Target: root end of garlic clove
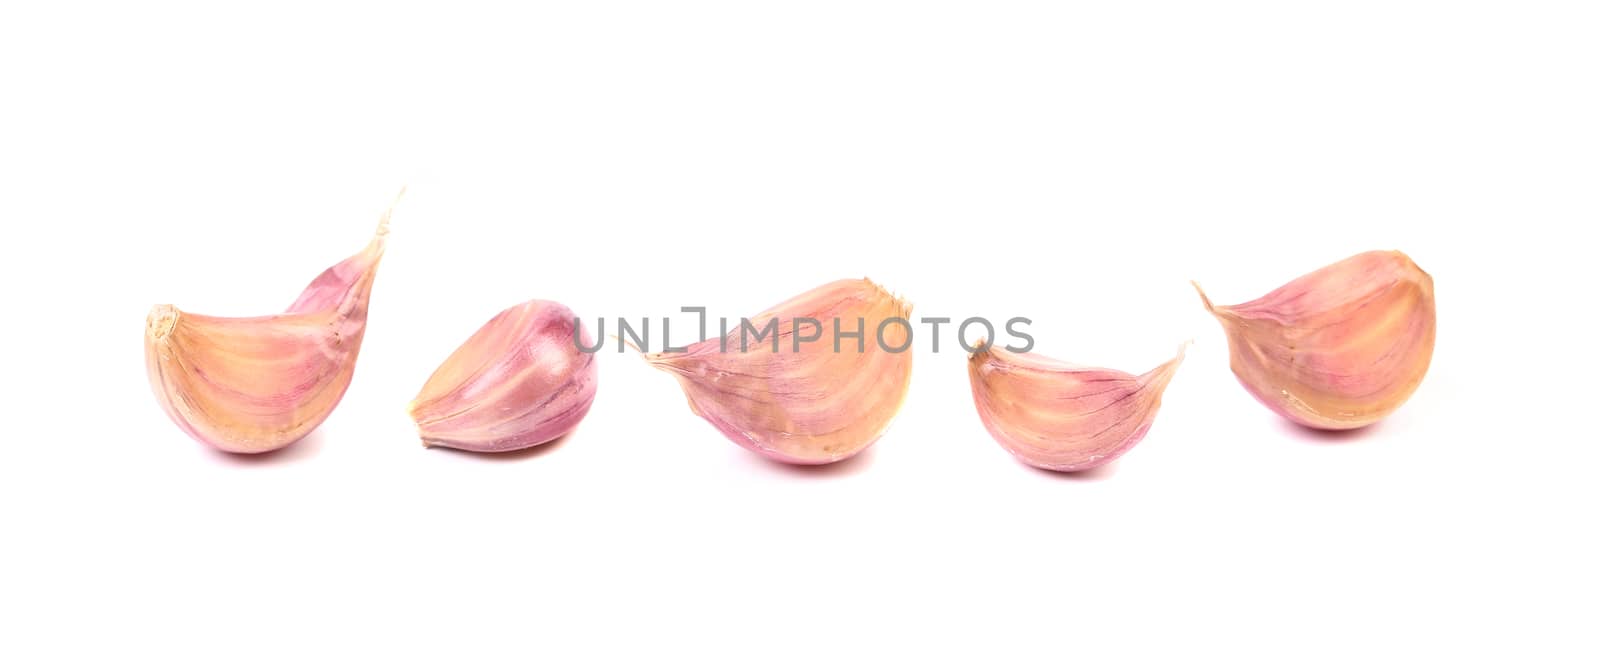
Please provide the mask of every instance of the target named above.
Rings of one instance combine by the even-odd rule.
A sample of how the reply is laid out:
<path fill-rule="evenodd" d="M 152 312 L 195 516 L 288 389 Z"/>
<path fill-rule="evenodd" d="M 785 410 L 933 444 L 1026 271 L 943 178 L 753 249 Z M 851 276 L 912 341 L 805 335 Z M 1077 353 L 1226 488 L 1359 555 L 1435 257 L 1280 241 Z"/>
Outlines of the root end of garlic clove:
<path fill-rule="evenodd" d="M 974 344 L 968 358 L 969 361 L 977 359 L 980 355 L 984 355 L 990 352 L 992 347 L 987 338 L 978 338 Z"/>
<path fill-rule="evenodd" d="M 156 342 L 163 342 L 174 330 L 181 316 L 179 309 L 169 304 L 160 304 L 152 307 L 147 317 L 146 335 L 149 339 Z"/>

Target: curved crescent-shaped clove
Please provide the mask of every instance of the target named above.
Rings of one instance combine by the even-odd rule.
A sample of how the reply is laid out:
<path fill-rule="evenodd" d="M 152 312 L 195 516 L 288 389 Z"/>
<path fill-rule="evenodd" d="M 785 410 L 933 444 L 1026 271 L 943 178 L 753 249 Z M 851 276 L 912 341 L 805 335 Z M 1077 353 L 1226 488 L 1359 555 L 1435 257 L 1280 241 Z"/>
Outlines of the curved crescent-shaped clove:
<path fill-rule="evenodd" d="M 1167 362 L 1139 376 L 1116 370 L 1081 366 L 1029 353 L 1014 353 L 981 344 L 967 362 L 974 401 L 987 431 L 1021 462 L 1043 469 L 1066 472 L 1086 470 L 1110 462 L 1134 447 L 1148 432 L 1159 409 L 1163 393 L 1183 359 L 1183 351 Z"/>
<path fill-rule="evenodd" d="M 148 315 L 145 330 L 147 373 L 155 396 L 169 417 L 190 436 L 217 449 L 234 453 L 262 453 L 282 448 L 308 435 L 331 414 L 349 386 L 364 335 L 370 291 L 383 253 L 390 212 L 386 212 L 366 249 L 322 272 L 283 314 L 247 318 L 225 318 L 183 312 L 171 305 L 156 305 Z"/>
<path fill-rule="evenodd" d="M 1363 427 L 1384 418 L 1403 404 L 1420 385 L 1432 359 L 1436 330 L 1433 279 L 1400 251 L 1373 251 L 1356 255 L 1303 276 L 1256 300 L 1234 306 L 1214 306 L 1198 284 L 1194 285 L 1206 307 L 1224 327 L 1230 345 L 1232 370 L 1246 389 L 1260 402 L 1291 421 L 1312 428 L 1338 430 Z"/>

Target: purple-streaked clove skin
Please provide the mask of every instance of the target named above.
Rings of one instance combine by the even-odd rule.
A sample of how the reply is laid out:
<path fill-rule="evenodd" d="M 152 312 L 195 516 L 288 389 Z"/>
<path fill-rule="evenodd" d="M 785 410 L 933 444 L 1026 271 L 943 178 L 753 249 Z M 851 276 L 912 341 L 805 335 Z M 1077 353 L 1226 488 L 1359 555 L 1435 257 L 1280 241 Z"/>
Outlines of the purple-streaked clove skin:
<path fill-rule="evenodd" d="M 1298 278 L 1256 300 L 1236 305 L 1214 305 L 1196 283 L 1203 303 L 1227 332 L 1232 369 L 1241 384 L 1260 402 L 1287 419 L 1306 427 L 1328 430 L 1349 430 L 1373 424 L 1398 409 L 1418 388 L 1430 365 L 1437 333 L 1433 279 L 1400 251 L 1370 251 L 1339 261 Z"/>
<path fill-rule="evenodd" d="M 684 351 L 645 354 L 646 362 L 677 377 L 693 411 L 738 445 L 775 461 L 804 465 L 828 464 L 850 458 L 873 444 L 885 431 L 905 398 L 911 370 L 910 327 L 892 321 L 909 319 L 910 305 L 865 278 L 831 282 L 782 302 L 750 320 L 756 329 L 774 323 L 771 347 L 758 341 L 742 350 L 740 331 L 691 345 Z M 848 337 L 857 328 L 865 332 Z M 881 326 L 882 338 L 873 337 Z"/>
<path fill-rule="evenodd" d="M 1112 461 L 1134 447 L 1148 432 L 1160 407 L 1162 394 L 1184 358 L 1183 350 L 1167 362 L 1139 376 L 1116 370 L 1081 366 L 1037 355 L 981 346 L 969 358 L 969 374 L 974 400 L 984 425 L 1001 446 L 1027 465 L 1054 471 L 1069 472 L 1091 469 Z"/>
<path fill-rule="evenodd" d="M 585 417 L 596 394 L 598 371 L 595 354 L 580 351 L 574 340 L 593 346 L 586 330 L 568 307 L 551 301 L 534 300 L 504 310 L 479 329 L 434 372 L 410 406 L 410 412 L 425 446 L 438 446 L 476 452 L 502 452 L 518 450 L 549 442 L 570 432 Z"/>

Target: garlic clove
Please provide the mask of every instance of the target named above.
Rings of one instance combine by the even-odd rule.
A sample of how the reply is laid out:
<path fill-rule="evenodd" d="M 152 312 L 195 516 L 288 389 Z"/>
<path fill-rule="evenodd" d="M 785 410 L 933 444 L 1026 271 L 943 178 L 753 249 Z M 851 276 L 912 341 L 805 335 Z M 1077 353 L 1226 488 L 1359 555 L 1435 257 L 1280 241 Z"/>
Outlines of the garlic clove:
<path fill-rule="evenodd" d="M 217 449 L 234 453 L 262 453 L 282 448 L 308 435 L 329 416 L 349 386 L 364 335 L 370 291 L 383 253 L 390 212 L 384 214 L 374 237 L 363 251 L 322 272 L 283 314 L 247 318 L 229 318 L 186 313 L 171 305 L 155 305 L 146 319 L 145 338 L 147 373 L 157 400 L 171 419 L 190 436 Z"/>
<path fill-rule="evenodd" d="M 882 435 L 904 400 L 911 369 L 909 305 L 869 280 L 838 280 L 793 297 L 749 320 L 754 329 L 763 330 L 775 319 L 778 347 L 774 352 L 770 338 L 753 341 L 741 352 L 740 330 L 688 346 L 686 351 L 645 354 L 648 363 L 677 377 L 693 412 L 709 422 L 730 440 L 769 459 L 792 464 L 825 464 L 843 460 L 862 452 Z M 796 323 L 802 339 L 821 333 L 815 341 L 797 342 Z M 818 328 L 797 319 L 816 319 Z M 862 329 L 860 340 L 852 334 Z M 906 348 L 896 353 L 887 348 Z M 904 324 L 884 320 L 907 320 Z"/>
<path fill-rule="evenodd" d="M 1024 463 L 1047 470 L 1067 472 L 1087 470 L 1112 461 L 1135 446 L 1148 432 L 1160 407 L 1162 395 L 1184 357 L 1183 349 L 1171 360 L 1139 376 L 1116 370 L 1081 366 L 1030 353 L 1015 353 L 981 344 L 967 361 L 974 401 L 987 431 L 1007 450 Z"/>
<path fill-rule="evenodd" d="M 1303 276 L 1256 300 L 1233 306 L 1214 306 L 1198 284 L 1194 284 L 1205 306 L 1223 326 L 1230 344 L 1232 370 L 1245 388 L 1263 404 L 1291 421 L 1312 428 L 1338 430 L 1363 427 L 1384 418 L 1404 403 L 1422 382 L 1431 361 L 1437 328 L 1432 278 L 1399 250 L 1361 253 Z"/>
<path fill-rule="evenodd" d="M 506 309 L 485 324 L 439 366 L 410 405 L 410 412 L 425 446 L 437 446 L 477 452 L 502 452 L 527 448 L 559 438 L 574 429 L 587 414 L 597 390 L 598 369 L 595 354 L 579 351 L 577 341 L 592 347 L 589 336 L 576 316 L 565 306 L 555 302 L 534 300 Z"/>

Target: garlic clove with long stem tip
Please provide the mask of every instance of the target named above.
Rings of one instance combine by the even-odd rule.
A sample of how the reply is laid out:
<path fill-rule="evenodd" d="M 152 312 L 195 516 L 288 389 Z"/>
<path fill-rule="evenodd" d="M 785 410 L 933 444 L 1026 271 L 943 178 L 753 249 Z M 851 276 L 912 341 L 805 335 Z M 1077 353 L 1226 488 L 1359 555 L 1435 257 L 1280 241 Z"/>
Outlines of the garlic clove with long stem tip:
<path fill-rule="evenodd" d="M 246 318 L 216 317 L 185 312 L 172 305 L 156 305 L 148 315 L 144 332 L 147 374 L 157 400 L 172 421 L 193 438 L 226 452 L 251 454 L 275 451 L 307 436 L 330 415 L 350 385 L 365 331 L 370 293 L 385 246 L 391 209 L 383 215 L 375 234 L 365 249 L 319 274 L 283 314 Z"/>
<path fill-rule="evenodd" d="M 506 309 L 487 322 L 437 368 L 408 408 L 425 445 L 479 452 L 506 452 L 540 445 L 568 434 L 587 414 L 597 391 L 598 367 L 595 354 L 581 351 L 577 342 L 592 346 L 586 330 L 568 307 L 551 301 L 534 300 Z"/>
<path fill-rule="evenodd" d="M 1355 429 L 1375 423 L 1400 407 L 1420 385 L 1431 362 L 1437 329 L 1433 279 L 1400 251 L 1373 251 L 1359 254 L 1300 277 L 1254 301 L 1230 306 L 1214 305 L 1198 284 L 1194 285 L 1208 311 L 1220 322 L 1229 340 L 1232 370 L 1241 383 L 1257 400 L 1289 420 L 1308 427 L 1331 430 Z"/>
<path fill-rule="evenodd" d="M 968 360 L 969 378 L 976 407 L 987 430 L 1005 449 L 1027 465 L 1052 471 L 1071 472 L 1094 468 L 1116 459 L 1141 441 L 1153 424 L 1165 390 L 1185 356 L 1182 347 L 1176 357 L 1139 376 L 1111 369 L 1081 366 L 1031 353 L 1015 353 L 981 344 Z"/>
<path fill-rule="evenodd" d="M 749 342 L 740 330 L 688 346 L 686 351 L 644 354 L 647 363 L 678 378 L 691 409 L 730 440 L 769 459 L 792 464 L 825 464 L 840 461 L 858 454 L 882 436 L 904 399 L 911 371 L 910 326 L 892 320 L 907 320 L 911 306 L 867 279 L 835 281 L 788 299 L 749 321 L 758 330 L 775 323 L 775 339 Z"/>

